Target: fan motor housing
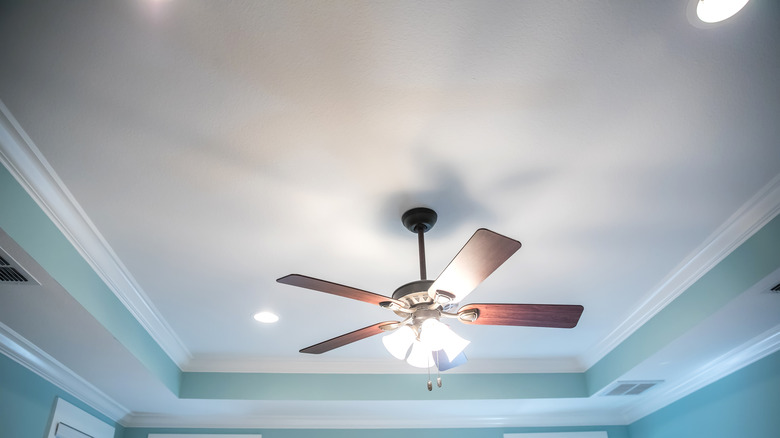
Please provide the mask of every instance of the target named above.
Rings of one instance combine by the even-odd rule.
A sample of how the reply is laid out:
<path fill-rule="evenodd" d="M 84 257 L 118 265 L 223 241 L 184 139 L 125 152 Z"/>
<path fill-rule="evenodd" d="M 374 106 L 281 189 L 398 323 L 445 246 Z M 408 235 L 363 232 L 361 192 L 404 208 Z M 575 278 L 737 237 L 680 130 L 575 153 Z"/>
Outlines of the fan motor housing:
<path fill-rule="evenodd" d="M 434 281 L 432 280 L 418 280 L 402 285 L 393 292 L 392 298 L 402 302 L 410 308 L 412 308 L 418 305 L 428 305 L 434 302 L 433 301 L 428 294 L 428 290 Z M 397 311 L 395 313 L 403 317 L 408 316 L 408 313 Z"/>

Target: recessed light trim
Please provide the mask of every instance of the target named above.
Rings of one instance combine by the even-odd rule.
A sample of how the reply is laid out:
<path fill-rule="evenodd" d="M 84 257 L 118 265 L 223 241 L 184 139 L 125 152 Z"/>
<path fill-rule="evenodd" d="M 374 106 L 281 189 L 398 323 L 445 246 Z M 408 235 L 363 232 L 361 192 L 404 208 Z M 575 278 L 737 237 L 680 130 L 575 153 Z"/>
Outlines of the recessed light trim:
<path fill-rule="evenodd" d="M 702 22 L 710 24 L 721 22 L 735 15 L 747 4 L 749 0 L 694 0 L 696 3 L 696 15 Z"/>
<path fill-rule="evenodd" d="M 265 311 L 254 313 L 253 318 L 257 321 L 263 323 L 274 323 L 279 320 L 279 316 L 271 312 Z"/>

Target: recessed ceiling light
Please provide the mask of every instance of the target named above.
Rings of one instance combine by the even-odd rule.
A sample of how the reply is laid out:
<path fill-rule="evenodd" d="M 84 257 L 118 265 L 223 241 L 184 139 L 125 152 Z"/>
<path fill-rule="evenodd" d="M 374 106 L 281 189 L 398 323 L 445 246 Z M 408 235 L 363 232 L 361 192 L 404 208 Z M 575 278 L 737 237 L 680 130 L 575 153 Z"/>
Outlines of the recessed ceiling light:
<path fill-rule="evenodd" d="M 253 318 L 258 321 L 264 323 L 273 323 L 278 321 L 279 317 L 275 314 L 271 312 L 264 311 L 253 314 Z"/>
<path fill-rule="evenodd" d="M 696 11 L 696 15 L 702 22 L 709 23 L 716 23 L 728 19 L 737 13 L 746 5 L 749 0 L 697 0 Z"/>

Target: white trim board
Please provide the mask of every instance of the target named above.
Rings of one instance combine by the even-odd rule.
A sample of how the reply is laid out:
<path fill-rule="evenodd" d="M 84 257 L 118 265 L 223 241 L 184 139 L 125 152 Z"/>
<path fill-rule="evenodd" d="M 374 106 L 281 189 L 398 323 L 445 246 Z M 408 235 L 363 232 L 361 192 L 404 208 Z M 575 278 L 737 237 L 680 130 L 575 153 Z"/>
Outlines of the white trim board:
<path fill-rule="evenodd" d="M 47 438 L 54 438 L 58 423 L 63 423 L 69 427 L 85 435 L 95 438 L 113 438 L 115 430 L 114 427 L 98 419 L 72 404 L 58 397 L 55 406 L 50 427 Z"/>
<path fill-rule="evenodd" d="M 130 414 L 130 411 L 64 365 L 1 322 L 0 323 L 0 352 L 44 379 L 69 393 L 109 418 L 118 422 L 124 417 Z"/>
<path fill-rule="evenodd" d="M 147 438 L 261 438 L 261 434 L 149 434 Z"/>
<path fill-rule="evenodd" d="M 502 436 L 505 438 L 608 438 L 608 435 L 606 431 L 589 431 L 587 432 L 567 432 L 545 433 L 506 433 Z"/>

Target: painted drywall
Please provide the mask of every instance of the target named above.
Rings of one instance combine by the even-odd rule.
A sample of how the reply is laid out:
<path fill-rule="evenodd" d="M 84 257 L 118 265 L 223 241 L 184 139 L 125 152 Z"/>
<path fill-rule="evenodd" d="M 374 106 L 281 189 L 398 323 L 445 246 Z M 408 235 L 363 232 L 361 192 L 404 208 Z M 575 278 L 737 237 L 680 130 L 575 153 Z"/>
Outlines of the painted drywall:
<path fill-rule="evenodd" d="M 445 377 L 447 384 L 433 392 L 417 391 L 426 379 L 421 374 L 274 374 L 252 373 L 212 373 L 184 372 L 179 397 L 199 399 L 264 400 L 408 400 L 412 399 L 425 400 L 437 399 L 444 400 L 572 398 L 587 397 L 584 375 L 580 373 L 492 374 L 449 374 Z"/>
<path fill-rule="evenodd" d="M 147 438 L 148 433 L 179 433 L 250 434 L 262 434 L 262 438 L 396 438 L 400 437 L 407 438 L 503 438 L 504 433 L 574 432 L 583 431 L 606 431 L 609 438 L 630 438 L 626 426 L 588 426 L 585 427 L 529 428 L 480 428 L 458 429 L 377 429 L 331 429 L 327 430 L 319 429 L 251 429 L 176 429 L 126 428 L 123 438 Z"/>
<path fill-rule="evenodd" d="M 762 438 L 775 438 L 780 436 L 780 416 L 777 411 L 780 406 L 780 352 L 775 353 L 699 390 L 656 412 L 637 421 L 629 426 L 630 438 L 666 438 L 670 437 L 703 438 L 730 438 L 739 437 Z"/>
<path fill-rule="evenodd" d="M 0 227 L 32 257 L 118 340 L 167 386 L 174 394 L 178 394 L 181 377 L 181 371 L 97 274 L 4 166 L 0 166 L 0 203 L 5 207 L 0 209 Z"/>
<path fill-rule="evenodd" d="M 594 394 L 631 369 L 717 311 L 728 302 L 754 285 L 757 280 L 765 277 L 780 267 L 780 238 L 780 216 L 777 216 L 736 249 L 716 266 L 700 278 L 683 293 L 654 316 L 598 362 L 585 372 L 589 394 Z"/>
<path fill-rule="evenodd" d="M 4 355 L 0 354 L 0 436 L 18 438 L 41 438 L 46 436 L 57 397 L 62 398 L 99 419 L 116 427 L 115 438 L 121 438 L 124 431 L 123 427 L 88 406 L 70 394 L 56 386 Z"/>

